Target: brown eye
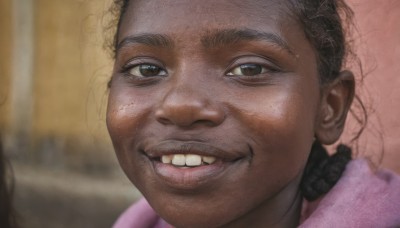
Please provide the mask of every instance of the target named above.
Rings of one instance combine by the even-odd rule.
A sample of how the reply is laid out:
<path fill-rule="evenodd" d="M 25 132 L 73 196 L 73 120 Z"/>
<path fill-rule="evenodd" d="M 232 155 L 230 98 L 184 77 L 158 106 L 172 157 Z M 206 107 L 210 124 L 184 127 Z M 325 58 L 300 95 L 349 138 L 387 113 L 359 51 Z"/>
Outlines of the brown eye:
<path fill-rule="evenodd" d="M 155 65 L 147 64 L 140 64 L 142 65 L 138 65 L 130 69 L 129 73 L 132 75 L 142 77 L 147 77 L 162 76 L 166 75 L 166 71 L 159 67 Z"/>
<path fill-rule="evenodd" d="M 261 74 L 266 72 L 266 69 L 260 65 L 258 64 L 243 64 L 239 66 L 234 68 L 233 70 L 228 73 L 228 75 L 247 76 L 253 76 Z"/>

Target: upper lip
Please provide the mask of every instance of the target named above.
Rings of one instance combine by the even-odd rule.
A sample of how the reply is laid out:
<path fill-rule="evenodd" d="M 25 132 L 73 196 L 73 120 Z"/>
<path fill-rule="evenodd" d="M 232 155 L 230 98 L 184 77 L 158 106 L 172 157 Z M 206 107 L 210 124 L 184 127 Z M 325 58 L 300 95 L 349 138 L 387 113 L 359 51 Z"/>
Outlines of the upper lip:
<path fill-rule="evenodd" d="M 169 141 L 164 141 L 155 145 L 146 147 L 144 148 L 144 152 L 149 158 L 154 159 L 158 158 L 165 155 L 182 154 L 194 154 L 202 156 L 211 156 L 215 157 L 224 161 L 234 161 L 239 159 L 245 156 L 244 152 L 231 150 L 229 152 L 208 144 L 202 142 L 190 141 L 185 141 L 167 140 Z"/>

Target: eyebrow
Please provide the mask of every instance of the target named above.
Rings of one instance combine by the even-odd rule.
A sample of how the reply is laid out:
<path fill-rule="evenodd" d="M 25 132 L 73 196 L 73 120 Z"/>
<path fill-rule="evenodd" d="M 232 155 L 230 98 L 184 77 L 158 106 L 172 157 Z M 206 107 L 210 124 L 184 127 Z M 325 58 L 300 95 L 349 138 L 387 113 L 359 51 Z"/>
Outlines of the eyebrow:
<path fill-rule="evenodd" d="M 163 47 L 172 47 L 173 43 L 172 39 L 168 36 L 163 34 L 157 34 L 146 33 L 137 35 L 131 36 L 129 36 L 125 38 L 120 42 L 119 42 L 117 46 L 117 50 L 121 49 L 122 47 L 131 45 L 136 44 L 141 44 L 150 46 Z"/>
<path fill-rule="evenodd" d="M 286 41 L 279 35 L 274 33 L 268 32 L 264 32 L 257 30 L 246 28 L 241 29 L 234 29 L 218 30 L 207 35 L 202 38 L 202 43 L 206 48 L 210 48 L 234 44 L 241 41 L 265 41 L 272 44 L 277 46 L 280 48 L 285 50 L 291 54 L 294 53 Z"/>
<path fill-rule="evenodd" d="M 216 30 L 208 33 L 201 38 L 202 45 L 207 48 L 213 48 L 215 47 L 231 45 L 241 41 L 265 41 L 274 45 L 288 52 L 293 55 L 294 53 L 286 41 L 279 35 L 274 33 L 268 32 L 264 32 L 257 30 L 246 28 L 241 29 L 230 29 Z M 126 37 L 122 41 L 118 43 L 117 47 L 117 51 L 123 47 L 135 44 L 141 44 L 150 46 L 172 48 L 174 45 L 173 39 L 167 35 L 163 34 L 143 33 L 145 34 L 134 35 Z"/>

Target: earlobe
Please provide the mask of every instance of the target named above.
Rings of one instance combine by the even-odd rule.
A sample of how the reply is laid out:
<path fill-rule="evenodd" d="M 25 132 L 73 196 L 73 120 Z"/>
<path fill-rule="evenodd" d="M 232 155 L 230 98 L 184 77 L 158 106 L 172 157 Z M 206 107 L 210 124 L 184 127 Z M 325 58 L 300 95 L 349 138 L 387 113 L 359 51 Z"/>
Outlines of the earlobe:
<path fill-rule="evenodd" d="M 353 73 L 349 71 L 342 71 L 337 78 L 333 81 L 324 86 L 322 90 L 322 95 L 320 107 L 319 112 L 319 116 L 315 132 L 318 139 L 321 143 L 326 144 L 331 144 L 338 140 L 343 131 L 347 115 L 354 97 L 355 89 L 355 81 Z"/>

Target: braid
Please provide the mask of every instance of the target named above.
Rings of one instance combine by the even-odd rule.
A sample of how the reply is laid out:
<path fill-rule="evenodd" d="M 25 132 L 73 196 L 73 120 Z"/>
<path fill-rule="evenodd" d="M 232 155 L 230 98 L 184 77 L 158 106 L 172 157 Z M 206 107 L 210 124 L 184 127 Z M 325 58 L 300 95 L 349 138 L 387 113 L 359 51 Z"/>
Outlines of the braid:
<path fill-rule="evenodd" d="M 322 195 L 326 193 L 334 186 L 341 176 L 347 164 L 351 159 L 351 149 L 347 146 L 342 144 L 337 147 L 337 152 L 330 157 L 326 150 L 319 141 L 315 141 L 312 147 L 310 155 L 300 187 L 303 195 L 307 200 L 312 201 L 316 199 Z"/>

